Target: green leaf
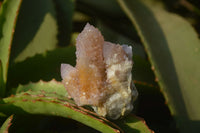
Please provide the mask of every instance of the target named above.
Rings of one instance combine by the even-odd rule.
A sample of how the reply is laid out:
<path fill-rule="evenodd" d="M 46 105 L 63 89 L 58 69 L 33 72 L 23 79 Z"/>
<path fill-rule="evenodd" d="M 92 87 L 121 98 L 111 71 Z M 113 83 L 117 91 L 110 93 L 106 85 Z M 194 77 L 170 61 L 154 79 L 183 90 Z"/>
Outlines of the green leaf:
<path fill-rule="evenodd" d="M 62 83 L 55 80 L 52 80 L 48 82 L 42 81 L 40 81 L 36 83 L 30 83 L 26 85 L 20 85 L 16 88 L 12 89 L 11 94 L 15 94 L 23 92 L 37 92 L 38 94 L 42 94 L 50 96 L 52 96 L 52 94 L 56 94 L 57 98 L 58 96 L 63 98 L 68 96 L 68 94 L 63 84 Z"/>
<path fill-rule="evenodd" d="M 55 4 L 57 17 L 58 27 L 59 32 L 57 36 L 59 40 L 59 45 L 60 45 L 64 46 L 69 45 L 71 36 L 72 28 L 72 21 L 74 9 L 74 0 L 53 0 Z"/>
<path fill-rule="evenodd" d="M 83 0 L 77 0 L 77 5 L 78 9 L 80 9 L 82 11 L 96 16 L 97 14 L 103 16 L 101 17 L 108 16 L 109 16 L 113 18 L 119 18 L 124 16 L 124 15 L 119 6 L 115 0 L 108 0 L 110 1 L 106 0 L 97 1 L 91 0 L 87 0 L 81 1 Z"/>
<path fill-rule="evenodd" d="M 182 132 L 196 132 L 200 131 L 200 127 L 199 123 L 200 117 L 200 96 L 199 98 L 200 90 L 200 82 L 198 82 L 200 78 L 200 64 L 199 60 L 200 56 L 200 43 L 199 39 L 192 26 L 185 20 L 179 16 L 168 12 L 164 10 L 160 3 L 156 3 L 155 1 L 123 0 L 118 0 L 118 1 L 128 16 L 136 27 L 146 49 L 152 64 L 160 86 L 163 91 L 168 104 L 172 113 L 175 117 Z"/>
<path fill-rule="evenodd" d="M 75 46 L 76 42 L 76 39 L 80 33 L 81 32 L 75 32 L 73 33 L 72 33 L 71 37 L 70 44 Z"/>
<path fill-rule="evenodd" d="M 2 63 L 0 59 L 0 97 L 4 97 L 5 93 L 5 83 L 3 79 L 3 72 Z"/>
<path fill-rule="evenodd" d="M 42 96 L 38 95 L 34 95 L 30 93 L 25 92 L 25 93 L 18 94 L 15 96 L 10 97 L 2 99 L 0 102 L 1 103 L 0 108 L 1 112 L 3 112 L 7 114 L 13 113 L 18 114 L 28 114 L 26 113 L 34 114 L 53 115 L 57 116 L 61 116 L 67 118 L 73 119 L 91 127 L 102 132 L 106 132 L 110 133 L 119 132 L 119 129 L 115 127 L 115 128 L 112 127 L 105 123 L 107 123 L 112 124 L 114 127 L 113 123 L 109 122 L 105 119 L 98 116 L 92 112 L 90 111 L 77 106 L 71 103 L 69 99 L 67 103 L 67 101 L 59 100 L 57 98 L 51 97 Z"/>
<path fill-rule="evenodd" d="M 81 12 L 77 11 L 75 11 L 73 17 L 73 22 L 89 22 L 91 18 L 85 14 Z"/>
<path fill-rule="evenodd" d="M 71 119 L 63 118 L 65 117 L 51 116 L 42 115 L 32 114 L 34 115 L 28 114 L 30 115 L 15 115 L 13 120 L 12 123 L 13 123 L 11 127 L 9 128 L 9 132 L 13 133 L 66 133 L 64 132 L 71 133 L 79 133 L 83 132 L 84 133 L 97 133 L 98 131 L 81 123 Z"/>
<path fill-rule="evenodd" d="M 8 131 L 10 126 L 13 124 L 11 123 L 13 118 L 13 115 L 11 115 L 11 116 L 7 118 L 7 119 L 3 124 L 0 129 L 0 133 L 7 133 L 10 131 Z"/>
<path fill-rule="evenodd" d="M 153 133 L 153 131 L 149 129 L 144 120 L 140 118 L 133 115 L 128 115 L 126 118 L 116 122 L 124 131 L 126 133 L 132 133 L 136 132 L 147 133 Z"/>
<path fill-rule="evenodd" d="M 73 101 L 67 100 L 68 101 L 59 100 L 55 97 L 51 97 L 42 95 L 42 96 L 37 94 L 37 95 L 31 92 L 24 92 L 26 93 L 17 94 L 16 96 L 12 96 L 4 99 L 0 101 L 0 111 L 8 115 L 12 113 L 19 114 L 26 114 L 28 113 L 33 114 L 52 115 L 57 116 L 61 116 L 67 118 L 73 119 L 93 128 L 99 131 L 104 132 L 111 132 L 118 132 L 121 130 L 118 126 L 102 117 L 99 116 L 92 112 L 81 107 L 79 107 L 73 104 Z M 138 131 L 146 131 L 150 132 L 150 131 L 143 121 L 139 120 L 136 116 L 130 119 L 130 116 L 118 123 L 123 127 L 122 129 L 128 132 L 140 130 Z M 126 127 L 128 126 L 129 128 Z"/>
<path fill-rule="evenodd" d="M 59 81 L 60 79 L 61 81 L 60 71 L 60 67 L 61 63 L 67 63 L 73 65 L 75 65 L 76 56 L 75 55 L 75 47 L 73 46 L 68 46 L 70 47 L 62 48 L 58 48 L 52 51 L 47 52 L 44 54 L 40 54 L 30 58 L 26 59 L 25 61 L 16 63 L 11 65 L 8 74 L 8 80 L 9 86 L 14 87 L 18 86 L 18 84 L 25 84 L 31 81 L 35 81 L 34 82 L 41 80 L 49 81 L 54 78 Z"/>
<path fill-rule="evenodd" d="M 133 56 L 133 59 L 134 63 L 132 72 L 133 78 L 134 81 L 139 82 L 146 84 L 155 86 L 156 87 L 158 86 L 156 82 L 155 81 L 155 76 L 151 68 L 151 67 L 150 63 L 146 60 L 142 58 L 141 57 L 136 55 L 137 56 Z"/>
<path fill-rule="evenodd" d="M 2 5 L 0 11 L 0 51 L 1 69 L 1 73 L 0 78 L 1 76 L 1 83 L 2 81 L 4 82 L 0 85 L 3 85 L 3 88 L 4 88 L 7 80 L 7 74 L 9 62 L 10 50 L 13 39 L 13 35 L 15 31 L 15 26 L 18 16 L 18 11 L 22 2 L 22 0 L 5 0 Z M 0 92 L 1 94 L 2 95 L 5 92 Z M 4 90 L 4 89 L 0 89 L 2 90 L 0 91 Z"/>
<path fill-rule="evenodd" d="M 33 114 L 50 115 L 63 117 L 73 119 L 102 132 L 118 132 L 122 130 L 118 127 L 118 126 L 104 118 L 99 116 L 95 113 L 82 107 L 80 107 L 74 104 L 74 101 L 71 100 L 66 97 L 66 91 L 63 85 L 60 83 L 53 80 L 54 81 L 46 82 L 41 81 L 38 83 L 32 83 L 24 86 L 20 85 L 16 90 L 17 94 L 0 100 L 0 108 L 1 112 L 8 115 L 13 114 L 13 113 L 18 115 Z M 130 115 L 124 119 L 118 121 L 117 123 L 122 126 L 124 131 L 137 131 L 135 130 L 143 131 L 147 131 L 149 130 L 147 126 L 145 125 L 144 121 L 134 116 Z M 50 94 L 55 94 L 53 95 L 48 95 Z M 128 129 L 126 128 L 128 125 Z"/>
<path fill-rule="evenodd" d="M 22 3 L 21 8 L 19 12 L 19 18 L 16 25 L 16 31 L 14 35 L 13 46 L 11 50 L 11 60 L 17 62 L 25 60 L 28 57 L 34 56 L 36 54 L 42 53 L 49 50 L 53 50 L 56 46 L 58 42 L 57 36 L 58 32 L 58 29 L 56 17 L 56 13 L 53 1 L 51 0 L 24 0 Z"/>

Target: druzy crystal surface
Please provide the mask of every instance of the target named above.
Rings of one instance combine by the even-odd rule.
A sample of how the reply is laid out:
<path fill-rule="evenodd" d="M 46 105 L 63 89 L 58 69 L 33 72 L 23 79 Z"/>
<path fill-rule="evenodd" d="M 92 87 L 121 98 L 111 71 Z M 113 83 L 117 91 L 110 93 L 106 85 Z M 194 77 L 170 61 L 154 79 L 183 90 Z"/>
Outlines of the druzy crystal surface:
<path fill-rule="evenodd" d="M 111 119 L 117 119 L 129 113 L 133 108 L 133 102 L 136 98 L 138 94 L 136 89 L 132 81 L 132 76 L 131 72 L 133 64 L 132 57 L 132 47 L 127 45 L 122 45 L 116 44 L 109 42 L 104 41 L 104 39 L 99 30 L 89 24 L 87 24 L 83 30 L 78 36 L 76 40 L 76 56 L 77 58 L 75 67 L 68 64 L 61 64 L 61 76 L 64 84 L 69 94 L 75 101 L 78 106 L 91 105 L 98 114 L 102 116 L 105 116 Z"/>

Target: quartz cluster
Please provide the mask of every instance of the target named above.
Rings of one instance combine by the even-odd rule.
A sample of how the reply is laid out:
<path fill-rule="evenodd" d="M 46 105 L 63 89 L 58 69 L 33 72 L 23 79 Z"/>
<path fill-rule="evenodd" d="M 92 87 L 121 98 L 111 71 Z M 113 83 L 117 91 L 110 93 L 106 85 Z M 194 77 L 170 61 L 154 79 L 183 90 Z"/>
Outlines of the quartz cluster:
<path fill-rule="evenodd" d="M 137 97 L 138 93 L 132 81 L 132 76 L 131 72 L 133 64 L 132 57 L 132 47 L 127 45 L 122 45 L 116 44 L 109 42 L 104 41 L 104 39 L 99 30 L 89 24 L 87 24 L 83 30 L 78 36 L 76 40 L 76 56 L 77 58 L 75 67 L 68 64 L 61 64 L 61 73 L 62 81 L 65 86 L 67 90 L 69 95 L 74 99 L 75 103 L 79 106 L 90 105 L 94 108 L 95 112 L 102 116 L 105 116 L 111 119 L 117 119 L 129 113 L 133 108 L 133 102 Z"/>

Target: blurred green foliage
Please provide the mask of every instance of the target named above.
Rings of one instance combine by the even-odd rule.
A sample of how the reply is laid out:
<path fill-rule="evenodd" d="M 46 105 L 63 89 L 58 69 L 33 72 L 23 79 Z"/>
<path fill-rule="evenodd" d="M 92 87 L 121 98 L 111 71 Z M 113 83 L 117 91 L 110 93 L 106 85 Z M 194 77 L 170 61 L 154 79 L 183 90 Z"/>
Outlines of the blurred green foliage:
<path fill-rule="evenodd" d="M 162 133 L 195 132 L 200 132 L 200 68 L 200 43 L 199 39 L 200 27 L 200 2 L 197 0 L 142 0 L 103 0 L 99 1 L 87 0 L 0 0 L 0 19 L 0 123 L 1 127 L 0 132 L 110 132 L 136 132 L 147 133 L 153 131 Z M 133 58 L 134 64 L 132 73 L 134 81 L 139 92 L 139 96 L 132 113 L 128 116 L 122 119 L 115 121 L 110 121 L 93 113 L 90 107 L 79 107 L 74 104 L 73 100 L 68 98 L 68 95 L 64 87 L 61 83 L 60 70 L 60 64 L 64 62 L 75 66 L 75 39 L 87 22 L 98 28 L 104 36 L 105 40 L 121 44 L 127 44 L 133 46 Z M 147 125 L 143 122 L 146 121 Z"/>

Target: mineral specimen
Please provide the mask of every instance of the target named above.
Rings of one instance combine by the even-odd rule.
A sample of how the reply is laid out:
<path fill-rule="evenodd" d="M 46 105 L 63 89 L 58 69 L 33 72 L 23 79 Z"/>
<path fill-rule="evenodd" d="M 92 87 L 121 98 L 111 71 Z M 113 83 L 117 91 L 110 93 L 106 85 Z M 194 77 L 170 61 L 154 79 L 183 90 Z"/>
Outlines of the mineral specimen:
<path fill-rule="evenodd" d="M 131 46 L 115 44 L 105 41 L 99 30 L 92 26 L 87 24 L 83 30 L 78 36 L 76 42 L 76 54 L 77 58 L 75 67 L 68 64 L 61 64 L 61 75 L 65 86 L 69 94 L 75 101 L 78 106 L 91 105 L 98 114 L 102 116 L 105 116 L 111 119 L 117 119 L 129 113 L 133 108 L 133 102 L 136 98 L 138 94 L 136 89 L 132 81 L 132 76 L 131 72 L 133 63 L 132 60 L 132 48 Z"/>

